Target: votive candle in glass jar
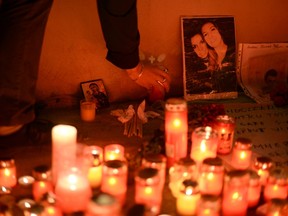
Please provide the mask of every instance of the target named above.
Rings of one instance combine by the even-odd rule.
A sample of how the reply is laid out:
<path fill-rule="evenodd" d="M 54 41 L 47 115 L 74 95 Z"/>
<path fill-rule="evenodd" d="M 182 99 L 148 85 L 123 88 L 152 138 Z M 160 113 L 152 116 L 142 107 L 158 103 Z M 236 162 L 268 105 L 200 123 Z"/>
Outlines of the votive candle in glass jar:
<path fill-rule="evenodd" d="M 191 140 L 192 140 L 191 155 L 190 153 L 191 158 L 195 160 L 199 166 L 205 158 L 214 158 L 218 155 L 217 154 L 218 136 L 216 131 L 211 128 L 213 127 L 207 126 L 205 127 L 199 127 L 195 129 L 192 133 Z"/>
<path fill-rule="evenodd" d="M 268 201 L 274 198 L 285 199 L 287 198 L 287 174 L 284 169 L 276 168 L 274 169 L 273 169 L 269 172 L 269 176 L 266 184 L 264 188 L 264 198 L 267 202 Z"/>
<path fill-rule="evenodd" d="M 16 186 L 17 182 L 16 171 L 16 167 L 15 162 L 13 158 L 0 158 L 0 187 L 11 188 L 15 186 Z"/>
<path fill-rule="evenodd" d="M 247 169 L 250 167 L 252 154 L 252 143 L 250 139 L 240 137 L 242 138 L 237 138 L 237 139 L 233 148 L 232 153 L 232 166 L 236 169 Z"/>
<path fill-rule="evenodd" d="M 66 171 L 60 173 L 55 187 L 55 194 L 57 198 L 59 206 L 64 213 L 70 213 L 87 210 L 86 209 L 89 201 L 92 195 L 92 191 L 87 178 L 86 173 L 82 173 L 82 171 L 77 167 L 72 167 Z"/>
<path fill-rule="evenodd" d="M 180 189 L 180 193 L 176 200 L 176 205 L 177 213 L 181 215 L 195 215 L 197 211 L 197 207 L 198 207 L 201 195 L 198 187 L 198 183 L 196 181 L 188 180 L 184 180 L 182 184 Z"/>
<path fill-rule="evenodd" d="M 224 178 L 224 188 L 223 192 L 222 209 L 222 215 L 225 216 L 246 216 L 246 214 L 248 206 L 248 192 L 249 182 L 250 176 L 248 171 L 246 170 L 232 170 L 227 173 Z"/>
<path fill-rule="evenodd" d="M 197 209 L 197 216 L 220 216 L 221 208 L 221 201 L 220 197 L 215 195 L 205 194 L 206 195 L 201 195 L 201 196 L 198 208 Z"/>
<path fill-rule="evenodd" d="M 198 173 L 196 163 L 193 159 L 187 157 L 185 158 L 181 158 L 180 160 L 176 161 L 174 165 L 173 166 L 169 168 L 169 188 L 171 191 L 172 195 L 176 198 L 180 193 L 180 188 L 184 180 L 189 179 L 195 180 L 196 182 Z"/>
<path fill-rule="evenodd" d="M 138 204 L 144 204 L 147 209 L 147 211 L 151 213 L 153 215 L 158 215 L 160 211 L 162 200 L 162 186 L 160 185 L 160 181 L 158 173 L 159 171 L 155 168 L 147 167 L 144 167 L 140 168 L 135 177 L 135 203 Z"/>
<path fill-rule="evenodd" d="M 85 213 L 85 216 L 121 216 L 121 206 L 116 198 L 110 194 L 102 192 L 100 192 L 100 193 L 93 196 L 90 201 L 88 205 L 87 210 Z"/>
<path fill-rule="evenodd" d="M 77 130 L 74 126 L 68 125 L 64 125 L 60 124 L 55 126 L 52 129 L 52 177 L 53 185 L 55 185 L 57 181 L 58 175 L 60 172 L 64 171 L 64 172 L 71 167 L 75 165 L 76 158 L 77 144 Z"/>
<path fill-rule="evenodd" d="M 166 163 L 167 159 L 164 155 L 160 154 L 148 154 L 144 156 L 142 160 L 142 166 L 147 167 L 149 167 L 154 168 L 158 170 L 158 173 L 161 187 L 163 190 L 166 178 Z"/>
<path fill-rule="evenodd" d="M 100 187 L 102 179 L 102 170 L 103 154 L 103 150 L 101 147 L 92 145 L 93 146 L 87 146 L 84 151 L 84 154 L 88 157 L 90 161 L 89 160 L 88 176 L 88 180 L 92 188 L 96 188 Z"/>
<path fill-rule="evenodd" d="M 165 145 L 167 160 L 167 167 L 169 168 L 173 165 L 175 161 L 179 160 L 179 159 L 187 156 L 187 149 L 188 141 L 187 143 L 188 123 L 188 118 L 187 103 L 185 100 L 176 98 L 171 98 L 166 101 L 165 108 Z"/>
<path fill-rule="evenodd" d="M 125 160 L 125 149 L 123 145 L 117 144 L 109 144 L 104 147 L 104 161 L 115 160 Z"/>
<path fill-rule="evenodd" d="M 213 127 L 217 132 L 218 134 L 218 142 L 217 153 L 222 154 L 227 154 L 231 152 L 233 143 L 235 126 L 235 119 L 227 115 L 220 115 L 216 117 Z"/>
<path fill-rule="evenodd" d="M 256 157 L 254 164 L 254 168 L 260 177 L 260 182 L 262 186 L 266 185 L 268 177 L 269 177 L 269 173 L 272 167 L 273 167 L 273 163 L 271 158 L 263 156 L 258 156 L 260 157 Z"/>
<path fill-rule="evenodd" d="M 199 187 L 201 194 L 204 194 L 219 195 L 222 193 L 224 177 L 224 168 L 222 160 L 220 158 L 216 157 L 217 158 L 206 158 L 203 162 L 200 168 L 199 178 Z"/>
<path fill-rule="evenodd" d="M 254 207 L 258 205 L 260 199 L 261 193 L 261 188 L 260 177 L 255 170 L 250 170 L 250 176 L 248 192 L 248 207 Z"/>
<path fill-rule="evenodd" d="M 32 187 L 32 191 L 34 199 L 34 200 L 39 201 L 43 198 L 44 195 L 50 192 L 53 192 L 53 188 L 51 171 L 49 167 L 45 165 L 35 166 L 32 172 L 33 176 L 35 180 L 33 183 Z"/>
<path fill-rule="evenodd" d="M 116 197 L 120 204 L 124 206 L 126 199 L 127 185 L 128 171 L 127 164 L 125 161 L 117 160 L 108 160 L 103 163 L 103 169 L 102 178 L 101 191 L 108 193 Z"/>

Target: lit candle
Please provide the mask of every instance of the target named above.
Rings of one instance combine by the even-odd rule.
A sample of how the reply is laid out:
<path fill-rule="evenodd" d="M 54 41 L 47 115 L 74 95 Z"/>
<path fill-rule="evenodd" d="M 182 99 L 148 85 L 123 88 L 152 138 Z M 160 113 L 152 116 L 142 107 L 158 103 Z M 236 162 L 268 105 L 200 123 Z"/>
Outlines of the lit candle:
<path fill-rule="evenodd" d="M 183 215 L 195 215 L 197 211 L 197 207 L 201 196 L 199 191 L 197 182 L 195 181 L 189 180 L 185 180 L 184 182 L 183 180 L 182 186 L 180 190 L 181 192 L 177 198 L 176 203 L 176 207 L 178 214 Z"/>
<path fill-rule="evenodd" d="M 80 115 L 82 120 L 85 121 L 90 122 L 95 120 L 96 112 L 96 106 L 95 102 L 83 100 L 81 100 L 80 103 Z"/>
<path fill-rule="evenodd" d="M 56 184 L 55 191 L 59 206 L 64 213 L 71 213 L 79 211 L 84 211 L 87 207 L 89 201 L 91 197 L 92 193 L 87 177 L 76 167 L 72 167 L 64 172 L 59 173 L 59 177 Z"/>
<path fill-rule="evenodd" d="M 233 138 L 234 138 L 235 122 L 234 118 L 230 117 L 226 115 L 221 115 L 216 117 L 213 127 L 218 133 L 218 144 L 217 153 L 222 154 L 228 154 L 232 150 Z"/>
<path fill-rule="evenodd" d="M 152 168 L 142 167 L 138 172 L 135 178 L 135 203 L 138 204 L 144 204 L 148 211 L 151 212 L 151 215 L 158 215 L 160 211 L 162 200 L 162 186 L 160 185 L 160 181 L 158 173 L 158 169 Z"/>
<path fill-rule="evenodd" d="M 222 206 L 222 212 L 223 216 L 246 216 L 246 214 L 248 206 L 248 189 L 250 176 L 248 171 L 240 170 L 232 170 L 227 173 L 225 177 Z"/>
<path fill-rule="evenodd" d="M 248 192 L 248 207 L 256 207 L 254 206 L 258 205 L 260 199 L 261 191 L 260 176 L 258 175 L 256 171 L 250 170 L 250 178 Z"/>
<path fill-rule="evenodd" d="M 200 168 L 199 183 L 199 187 L 201 194 L 221 195 L 222 191 L 224 178 L 224 167 L 221 159 L 217 157 L 215 158 L 206 158 L 203 162 Z"/>
<path fill-rule="evenodd" d="M 85 216 L 94 216 L 98 215 L 107 216 L 118 216 L 122 215 L 121 212 L 121 206 L 116 198 L 110 194 L 101 192 L 100 193 L 93 196 L 90 201 L 88 205 L 87 210 Z"/>
<path fill-rule="evenodd" d="M 28 210 L 37 203 L 34 201 L 34 200 L 26 198 L 19 200 L 17 204 L 22 210 L 27 212 L 27 210 Z"/>
<path fill-rule="evenodd" d="M 271 158 L 263 156 L 259 156 L 261 157 L 257 157 L 254 164 L 254 168 L 260 177 L 260 182 L 262 186 L 266 185 L 268 177 L 269 177 L 269 172 L 271 169 L 273 165 L 272 160 Z"/>
<path fill-rule="evenodd" d="M 32 176 L 26 175 L 27 176 L 23 176 L 19 177 L 18 181 L 19 185 L 27 187 L 33 186 L 32 185 L 35 181 L 35 180 Z"/>
<path fill-rule="evenodd" d="M 73 126 L 67 125 L 63 125 L 59 124 L 61 125 L 57 125 L 52 128 L 52 171 L 53 183 L 55 186 L 58 176 L 59 173 L 68 169 L 72 166 L 75 165 L 76 159 L 76 152 L 77 144 L 76 146 L 77 134 L 77 129 Z"/>
<path fill-rule="evenodd" d="M 45 206 L 44 209 L 44 215 L 42 216 L 62 216 L 62 211 L 60 210 L 61 209 L 53 205 L 47 205 L 49 206 Z"/>
<path fill-rule="evenodd" d="M 176 162 L 173 166 L 169 168 L 169 188 L 171 191 L 172 194 L 176 199 L 180 193 L 180 188 L 184 180 L 189 179 L 196 180 L 198 175 L 196 163 L 193 159 L 189 158 L 185 157 L 187 158 L 182 158 Z"/>
<path fill-rule="evenodd" d="M 167 160 L 167 167 L 171 167 L 174 163 L 176 161 L 182 158 L 187 156 L 187 144 L 188 122 L 188 117 L 187 104 L 185 100 L 173 98 L 171 98 L 166 101 L 165 108 L 165 145 Z"/>
<path fill-rule="evenodd" d="M 275 168 L 269 172 L 269 175 L 268 180 L 264 188 L 264 197 L 266 201 L 268 201 L 274 198 L 285 199 L 287 198 L 287 174 L 284 169 Z"/>
<path fill-rule="evenodd" d="M 252 144 L 250 139 L 246 138 L 237 138 L 235 145 L 232 152 L 232 166 L 236 169 L 248 169 L 250 165 L 251 161 L 252 153 Z"/>
<path fill-rule="evenodd" d="M 0 186 L 7 188 L 10 188 L 14 187 L 17 183 L 16 172 L 16 168 L 14 159 L 10 158 L 0 158 Z"/>
<path fill-rule="evenodd" d="M 204 159 L 209 158 L 215 158 L 217 155 L 217 151 L 218 139 L 217 132 L 210 127 L 208 126 L 206 127 L 199 127 L 195 129 L 192 133 L 191 139 L 192 141 L 191 153 L 190 155 L 192 159 L 193 159 L 200 165 Z"/>
<path fill-rule="evenodd" d="M 163 190 L 164 186 L 166 177 L 166 162 L 167 160 L 165 156 L 160 154 L 147 154 L 149 155 L 145 155 L 142 160 L 142 166 L 147 167 L 149 167 L 157 169 L 158 171 L 160 182 L 161 187 Z"/>
<path fill-rule="evenodd" d="M 221 205 L 221 201 L 220 197 L 215 195 L 211 195 L 205 194 L 206 195 L 201 195 L 200 202 L 199 201 L 199 206 L 197 209 L 197 216 L 220 216 Z"/>
<path fill-rule="evenodd" d="M 100 148 L 102 147 L 91 145 L 93 146 L 87 146 L 84 151 L 84 154 L 90 159 L 88 173 L 88 180 L 92 188 L 96 188 L 100 187 L 102 179 L 102 171 L 103 153 L 103 148 Z"/>
<path fill-rule="evenodd" d="M 127 170 L 127 165 L 125 161 L 115 160 L 109 160 L 104 162 L 103 167 L 101 190 L 102 191 L 106 193 L 108 193 L 116 197 L 120 204 L 122 205 L 124 204 L 126 200 L 127 184 L 128 171 Z"/>
<path fill-rule="evenodd" d="M 53 191 L 52 178 L 51 172 L 49 167 L 45 165 L 40 165 L 42 166 L 38 166 L 33 169 L 33 174 L 35 181 L 33 182 L 32 191 L 34 199 L 34 200 L 38 201 L 42 199 L 43 195 L 44 195 L 49 192 L 51 192 Z"/>
<path fill-rule="evenodd" d="M 123 145 L 117 144 L 109 144 L 104 147 L 104 159 L 105 161 L 112 160 L 125 160 L 125 149 Z"/>

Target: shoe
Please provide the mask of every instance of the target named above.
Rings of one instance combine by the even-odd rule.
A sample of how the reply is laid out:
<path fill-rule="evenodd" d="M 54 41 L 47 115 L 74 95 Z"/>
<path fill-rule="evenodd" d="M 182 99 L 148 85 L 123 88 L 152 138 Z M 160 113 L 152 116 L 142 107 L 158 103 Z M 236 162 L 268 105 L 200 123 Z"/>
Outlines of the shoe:
<path fill-rule="evenodd" d="M 18 131 L 24 126 L 22 125 L 16 125 L 12 126 L 0 126 L 0 136 L 7 136 L 17 132 Z"/>

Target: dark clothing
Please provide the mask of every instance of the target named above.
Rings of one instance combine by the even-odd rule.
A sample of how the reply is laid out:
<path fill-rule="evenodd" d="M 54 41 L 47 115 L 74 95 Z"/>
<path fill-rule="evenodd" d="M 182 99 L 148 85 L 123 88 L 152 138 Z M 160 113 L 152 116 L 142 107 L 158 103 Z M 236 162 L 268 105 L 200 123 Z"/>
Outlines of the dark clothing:
<path fill-rule="evenodd" d="M 1 76 L 0 83 L 0 125 L 7 126 L 21 124 L 26 124 L 34 120 L 34 109 L 36 84 L 38 76 L 38 70 L 43 39 L 46 25 L 50 10 L 52 6 L 53 0 L 0 0 L 0 72 Z M 136 0 L 98 0 L 98 11 L 104 36 L 108 50 L 107 59 L 115 65 L 123 69 L 133 68 L 138 64 L 139 60 L 138 47 L 140 38 L 137 23 L 137 15 Z"/>

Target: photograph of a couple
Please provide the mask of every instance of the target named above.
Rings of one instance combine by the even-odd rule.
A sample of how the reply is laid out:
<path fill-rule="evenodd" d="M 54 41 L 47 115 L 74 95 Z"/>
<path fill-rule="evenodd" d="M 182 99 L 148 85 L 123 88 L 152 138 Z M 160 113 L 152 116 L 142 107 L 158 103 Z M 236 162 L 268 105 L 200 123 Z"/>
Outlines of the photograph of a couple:
<path fill-rule="evenodd" d="M 237 89 L 236 62 L 236 49 L 235 34 L 234 17 L 225 16 L 219 17 L 187 17 L 181 17 L 182 48 L 183 52 L 183 65 L 184 95 L 186 100 L 209 99 L 216 99 L 235 98 L 238 96 Z"/>

